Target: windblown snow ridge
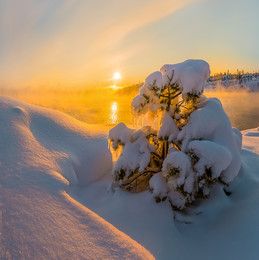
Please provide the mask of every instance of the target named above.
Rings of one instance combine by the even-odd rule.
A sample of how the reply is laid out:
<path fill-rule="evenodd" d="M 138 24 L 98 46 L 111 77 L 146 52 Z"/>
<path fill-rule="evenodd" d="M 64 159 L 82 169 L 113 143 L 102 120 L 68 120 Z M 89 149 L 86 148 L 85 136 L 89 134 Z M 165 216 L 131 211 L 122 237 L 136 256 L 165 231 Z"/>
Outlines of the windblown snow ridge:
<path fill-rule="evenodd" d="M 87 185 L 94 182 L 105 174 L 111 167 L 111 156 L 107 149 L 107 144 L 104 136 L 85 124 L 79 122 L 61 113 L 26 104 L 6 97 L 0 97 L 0 205 L 2 216 L 0 228 L 1 235 L 0 254 L 0 259 L 129 259 L 153 259 L 152 255 L 143 247 L 100 217 L 68 196 L 66 192 L 68 185 Z"/>

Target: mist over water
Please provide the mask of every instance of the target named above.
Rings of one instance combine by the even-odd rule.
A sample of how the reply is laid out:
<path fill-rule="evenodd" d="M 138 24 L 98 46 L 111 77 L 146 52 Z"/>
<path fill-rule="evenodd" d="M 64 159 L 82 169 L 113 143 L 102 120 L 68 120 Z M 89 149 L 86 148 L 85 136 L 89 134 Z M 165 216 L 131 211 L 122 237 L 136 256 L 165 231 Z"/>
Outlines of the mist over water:
<path fill-rule="evenodd" d="M 108 128 L 121 122 L 131 125 L 132 123 L 131 106 L 131 101 L 138 92 L 137 88 L 133 89 L 118 90 L 110 88 L 102 89 L 87 89 L 83 90 L 65 89 L 43 89 L 39 90 L 31 89 L 7 90 L 0 89 L 0 95 L 8 96 L 33 104 L 61 111 L 77 119 L 90 124 L 97 124 Z M 241 130 L 258 127 L 259 125 L 259 92 L 235 91 L 218 91 L 211 90 L 204 93 L 208 97 L 216 97 L 220 99 L 226 112 L 230 118 L 233 126 Z"/>
<path fill-rule="evenodd" d="M 225 111 L 231 120 L 232 126 L 237 128 L 240 130 L 254 128 L 259 126 L 259 92 L 237 91 L 205 91 L 205 95 L 208 97 L 217 97 L 221 102 L 223 106 Z"/>

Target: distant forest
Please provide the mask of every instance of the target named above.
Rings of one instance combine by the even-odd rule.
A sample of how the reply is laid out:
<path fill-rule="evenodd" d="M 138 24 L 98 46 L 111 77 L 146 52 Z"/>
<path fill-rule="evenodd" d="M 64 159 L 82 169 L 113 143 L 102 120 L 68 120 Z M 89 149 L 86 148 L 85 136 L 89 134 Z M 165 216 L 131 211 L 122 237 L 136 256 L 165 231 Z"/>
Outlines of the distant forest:
<path fill-rule="evenodd" d="M 237 72 L 235 73 L 223 72 L 225 73 L 217 73 L 210 77 L 207 81 L 208 83 L 218 81 L 223 81 L 221 82 L 234 80 L 236 81 L 240 84 L 245 83 L 248 81 L 257 80 L 257 79 L 259 76 L 259 72 L 250 73 L 248 72 L 245 73 L 243 70 L 237 70 Z"/>

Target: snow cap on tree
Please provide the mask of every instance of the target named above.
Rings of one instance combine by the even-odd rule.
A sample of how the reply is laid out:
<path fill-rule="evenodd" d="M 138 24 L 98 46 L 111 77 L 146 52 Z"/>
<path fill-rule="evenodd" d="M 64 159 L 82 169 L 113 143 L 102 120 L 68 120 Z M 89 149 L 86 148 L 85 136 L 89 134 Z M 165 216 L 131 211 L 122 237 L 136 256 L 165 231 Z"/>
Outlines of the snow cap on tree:
<path fill-rule="evenodd" d="M 181 63 L 171 65 L 167 64 L 161 67 L 160 71 L 162 72 L 163 76 L 163 86 L 177 82 L 183 89 L 182 93 L 184 94 L 188 93 L 197 94 L 201 94 L 204 89 L 206 80 L 210 77 L 210 69 L 209 65 L 206 61 L 202 60 L 189 59 Z M 172 74 L 173 74 L 173 78 L 171 79 Z"/>

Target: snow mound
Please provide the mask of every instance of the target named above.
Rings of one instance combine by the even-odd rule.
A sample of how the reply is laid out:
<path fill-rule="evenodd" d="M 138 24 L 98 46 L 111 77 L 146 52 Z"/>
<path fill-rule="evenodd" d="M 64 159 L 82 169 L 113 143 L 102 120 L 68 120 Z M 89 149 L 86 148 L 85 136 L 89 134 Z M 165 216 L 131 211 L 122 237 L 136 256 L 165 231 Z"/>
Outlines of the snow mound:
<path fill-rule="evenodd" d="M 51 166 L 60 172 L 61 175 L 68 180 L 70 184 L 76 184 L 84 186 L 95 181 L 101 177 L 112 167 L 111 160 L 111 155 L 107 147 L 107 142 L 104 134 L 97 130 L 94 130 L 93 126 L 89 126 L 59 112 L 28 105 L 2 96 L 0 100 L 1 120 L 1 130 L 3 131 L 1 141 L 1 147 L 8 148 L 8 153 L 6 156 L 9 158 L 17 157 L 17 160 L 25 156 L 22 153 L 12 154 L 16 148 L 24 151 L 27 155 L 26 164 L 44 164 L 46 167 Z"/>
<path fill-rule="evenodd" d="M 163 86 L 162 77 L 162 73 L 159 71 L 157 71 L 152 73 L 146 78 L 145 83 L 145 84 L 148 88 L 152 89 L 150 88 L 156 87 L 157 89 L 161 89 Z"/>
<path fill-rule="evenodd" d="M 179 132 L 179 128 L 177 126 L 175 122 L 172 118 L 169 112 L 165 112 L 163 117 L 161 121 L 161 126 L 158 133 L 158 137 L 163 139 L 167 137 L 169 137 L 173 139 L 177 136 Z"/>
<path fill-rule="evenodd" d="M 158 174 L 153 175 L 149 182 L 150 184 L 150 188 L 154 196 L 165 198 L 167 197 L 167 194 L 169 190 L 167 184 L 166 179 L 163 177 L 162 172 L 156 173 Z"/>
<path fill-rule="evenodd" d="M 183 87 L 183 94 L 187 93 L 191 93 L 196 94 L 200 93 L 204 90 L 206 80 L 210 77 L 210 68 L 207 62 L 203 60 L 198 60 L 190 59 L 181 63 L 175 64 L 169 65 L 171 64 L 166 64 L 162 66 L 160 70 L 163 75 L 163 86 L 177 82 Z"/>
<path fill-rule="evenodd" d="M 199 175 L 204 173 L 206 168 L 211 168 L 212 172 L 212 179 L 217 178 L 219 177 L 222 171 L 223 171 L 230 165 L 232 158 L 230 151 L 223 146 L 218 144 L 217 143 L 205 140 L 201 140 L 199 141 L 191 141 L 188 147 L 188 149 L 193 150 L 198 157 L 200 158 L 198 162 L 196 163 L 195 168 L 197 171 L 198 176 L 202 176 L 201 175 Z"/>
<path fill-rule="evenodd" d="M 202 161 L 197 165 L 200 167 L 213 166 L 217 173 L 222 169 L 221 179 L 226 183 L 230 183 L 237 175 L 241 166 L 240 150 L 242 141 L 242 137 L 237 129 L 232 129 L 230 120 L 226 114 L 219 100 L 215 98 L 210 98 L 198 105 L 198 109 L 191 114 L 188 124 L 184 126 L 177 139 L 182 142 L 182 151 L 188 151 L 188 149 L 195 149 L 204 156 L 206 156 L 206 162 Z M 222 160 L 223 158 L 222 165 L 218 165 L 218 162 Z M 196 145 L 200 143 L 204 145 L 199 145 L 199 149 Z M 212 155 L 212 148 L 216 150 Z M 211 142 L 206 142 L 201 140 L 206 140 Z M 192 143 L 193 140 L 198 140 Z M 212 147 L 212 141 L 214 143 Z"/>
<path fill-rule="evenodd" d="M 146 168 L 150 161 L 150 157 L 151 153 L 155 151 L 155 147 L 151 144 L 150 144 L 146 138 L 152 131 L 150 127 L 144 127 L 138 130 L 134 130 L 127 127 L 124 123 L 120 123 L 110 130 L 108 138 L 112 145 L 112 151 L 116 158 L 119 155 L 115 153 L 117 149 L 119 153 L 121 152 L 120 156 L 113 170 L 113 175 L 115 179 L 117 175 L 124 175 L 128 178 L 134 172 L 138 169 L 141 172 Z M 123 149 L 119 148 L 123 147 Z"/>
<path fill-rule="evenodd" d="M 67 193 L 70 187 L 85 186 L 95 182 L 109 171 L 112 165 L 111 155 L 107 148 L 107 142 L 105 136 L 91 127 L 59 112 L 30 105 L 5 97 L 0 97 L 0 192 L 1 220 L 0 231 L 1 235 L 0 254 L 0 259 L 136 259 L 154 259 L 152 255 L 143 247 L 90 210 L 73 199 Z"/>

